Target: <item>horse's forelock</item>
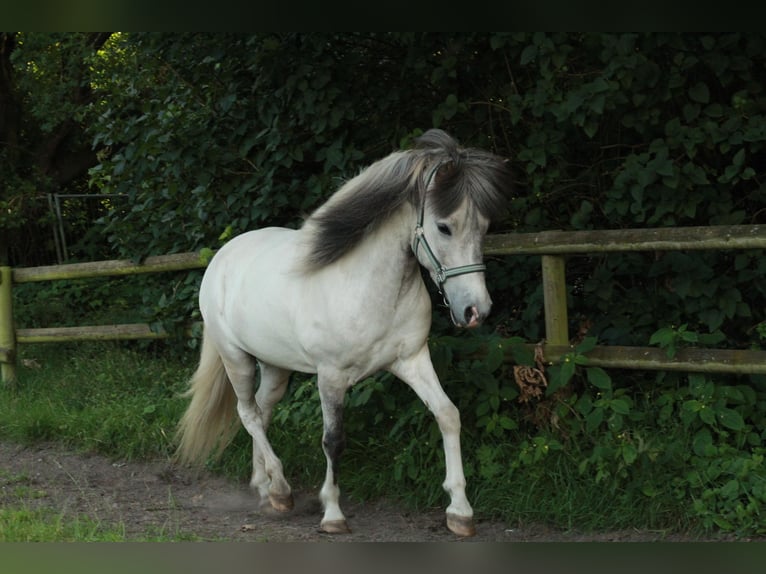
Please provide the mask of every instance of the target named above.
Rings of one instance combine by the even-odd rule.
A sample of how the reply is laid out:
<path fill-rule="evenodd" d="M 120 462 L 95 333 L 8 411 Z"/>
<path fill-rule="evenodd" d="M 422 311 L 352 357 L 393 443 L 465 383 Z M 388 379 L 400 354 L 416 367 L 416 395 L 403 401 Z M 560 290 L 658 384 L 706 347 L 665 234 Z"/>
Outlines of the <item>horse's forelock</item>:
<path fill-rule="evenodd" d="M 471 148 L 462 148 L 455 139 L 441 129 L 430 129 L 416 140 L 416 147 L 432 157 L 432 165 L 438 166 L 433 177 L 433 188 L 430 199 L 437 217 L 446 217 L 453 213 L 466 197 L 474 204 L 481 214 L 489 219 L 495 219 L 507 210 L 507 199 L 512 185 L 511 176 L 506 160 L 489 152 Z"/>
<path fill-rule="evenodd" d="M 483 216 L 491 220 L 503 214 L 507 208 L 507 197 L 511 187 L 511 176 L 506 163 L 503 159 L 490 153 L 472 149 L 461 150 L 459 162 L 448 161 L 441 166 L 435 175 L 431 199 L 434 211 L 438 217 L 446 217 L 453 213 L 462 203 L 466 197 L 472 202 Z"/>

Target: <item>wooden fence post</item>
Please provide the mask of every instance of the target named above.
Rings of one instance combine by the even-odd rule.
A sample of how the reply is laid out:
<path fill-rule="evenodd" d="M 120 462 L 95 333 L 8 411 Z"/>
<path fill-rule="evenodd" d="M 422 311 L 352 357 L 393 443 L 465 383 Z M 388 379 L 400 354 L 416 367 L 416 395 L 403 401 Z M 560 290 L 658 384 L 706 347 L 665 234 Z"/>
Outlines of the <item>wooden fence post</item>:
<path fill-rule="evenodd" d="M 547 345 L 569 345 L 567 305 L 565 269 L 565 257 L 558 255 L 542 255 L 542 275 L 544 298 L 546 341 Z"/>
<path fill-rule="evenodd" d="M 15 381 L 16 375 L 16 349 L 15 332 L 12 308 L 12 269 L 8 266 L 0 266 L 0 373 L 2 382 L 7 383 L 11 383 Z"/>

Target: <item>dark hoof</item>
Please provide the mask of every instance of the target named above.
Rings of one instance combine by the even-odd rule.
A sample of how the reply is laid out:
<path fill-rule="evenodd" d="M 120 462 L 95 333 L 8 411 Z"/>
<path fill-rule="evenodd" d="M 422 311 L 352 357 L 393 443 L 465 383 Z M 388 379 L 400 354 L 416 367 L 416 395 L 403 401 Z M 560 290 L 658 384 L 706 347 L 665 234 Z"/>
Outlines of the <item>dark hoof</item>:
<path fill-rule="evenodd" d="M 446 519 L 448 529 L 458 536 L 463 537 L 473 537 L 476 533 L 472 517 L 464 517 L 448 513 Z"/>

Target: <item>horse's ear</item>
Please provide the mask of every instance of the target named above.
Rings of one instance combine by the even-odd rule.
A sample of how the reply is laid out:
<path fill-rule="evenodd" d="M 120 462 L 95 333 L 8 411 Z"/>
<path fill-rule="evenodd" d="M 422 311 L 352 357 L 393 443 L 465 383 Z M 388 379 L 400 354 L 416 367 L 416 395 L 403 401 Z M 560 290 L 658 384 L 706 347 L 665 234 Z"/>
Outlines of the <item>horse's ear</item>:
<path fill-rule="evenodd" d="M 440 149 L 452 157 L 458 150 L 458 142 L 446 132 L 437 128 L 431 128 L 415 140 L 417 148 L 424 149 Z"/>

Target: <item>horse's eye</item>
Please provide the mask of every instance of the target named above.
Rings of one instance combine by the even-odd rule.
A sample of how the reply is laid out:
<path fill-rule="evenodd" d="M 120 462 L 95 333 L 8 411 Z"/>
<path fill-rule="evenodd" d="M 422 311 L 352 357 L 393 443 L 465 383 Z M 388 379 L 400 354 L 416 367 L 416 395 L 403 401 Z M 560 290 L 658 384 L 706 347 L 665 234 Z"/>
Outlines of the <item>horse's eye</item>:
<path fill-rule="evenodd" d="M 442 224 L 437 224 L 437 228 L 439 232 L 447 236 L 451 236 L 453 234 L 452 233 L 449 227 L 445 224 L 441 223 Z"/>

